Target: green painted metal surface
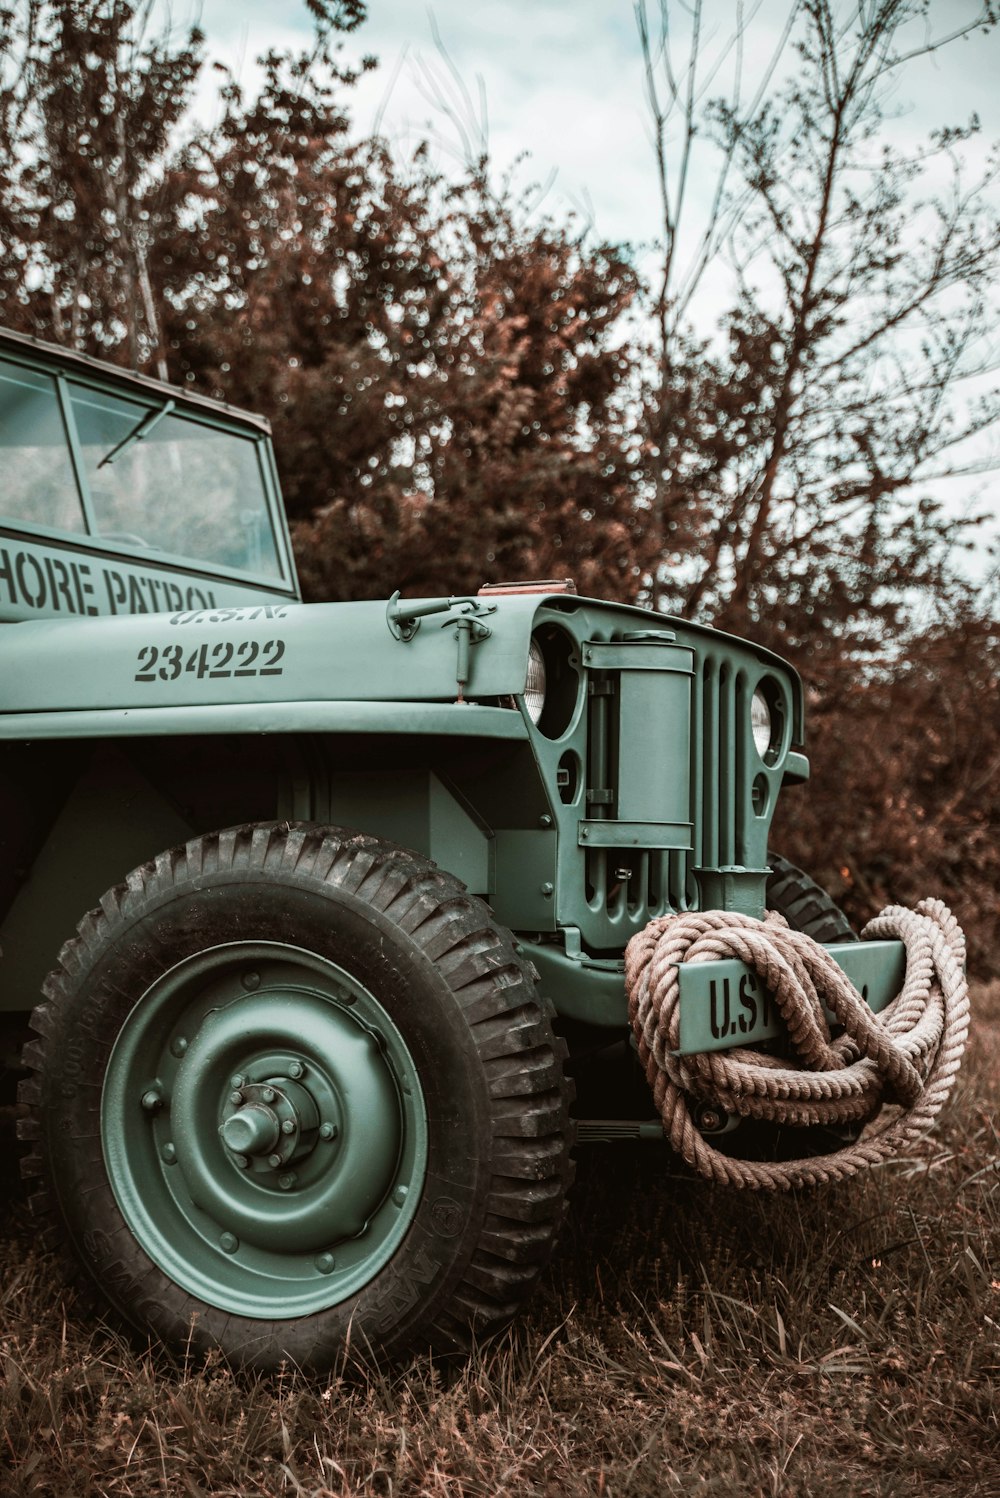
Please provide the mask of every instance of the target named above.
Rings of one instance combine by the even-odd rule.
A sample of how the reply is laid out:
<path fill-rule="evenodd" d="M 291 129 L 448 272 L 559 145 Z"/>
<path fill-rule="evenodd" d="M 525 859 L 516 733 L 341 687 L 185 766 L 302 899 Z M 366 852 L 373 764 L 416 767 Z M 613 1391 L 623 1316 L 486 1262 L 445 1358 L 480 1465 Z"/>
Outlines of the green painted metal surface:
<path fill-rule="evenodd" d="M 335 734 L 448 736 L 522 741 L 528 736 L 519 714 L 499 708 L 428 703 L 334 701 L 187 705 L 140 709 L 115 708 L 0 714 L 0 739 L 26 740 L 200 735 L 205 734 L 247 735 L 331 733 Z"/>
<path fill-rule="evenodd" d="M 765 886 L 770 871 L 767 865 L 755 868 L 731 867 L 699 870 L 697 876 L 701 900 L 701 908 L 734 911 L 759 919 L 763 918 L 765 911 Z"/>
<path fill-rule="evenodd" d="M 412 817 L 397 806 L 388 820 L 372 803 L 310 797 L 314 815 L 383 834 L 426 851 L 489 897 L 499 921 L 527 934 L 574 927 L 592 956 L 614 955 L 650 919 L 671 910 L 717 906 L 762 914 L 769 826 L 801 704 L 796 678 L 764 653 L 674 621 L 663 621 L 664 643 L 620 640 L 639 617 L 654 634 L 648 614 L 597 603 L 522 596 L 495 600 L 480 620 L 490 632 L 465 657 L 459 648 L 465 603 L 446 600 L 435 614 L 419 616 L 410 639 L 395 638 L 382 603 L 304 606 L 292 603 L 131 617 L 25 622 L 0 633 L 0 667 L 10 684 L 0 707 L 0 740 L 127 739 L 205 735 L 363 737 L 371 740 L 466 741 L 525 747 L 525 758 L 448 764 L 463 810 L 438 834 L 409 838 Z M 561 670 L 551 675 L 558 713 L 531 724 L 521 698 L 531 638 L 557 640 Z M 781 704 L 780 742 L 767 763 L 757 754 L 750 734 L 749 701 L 762 680 Z M 404 776 L 409 766 L 401 745 L 397 762 Z"/>
<path fill-rule="evenodd" d="M 97 904 L 105 891 L 155 851 L 186 841 L 194 831 L 177 807 L 146 780 L 124 754 L 115 751 L 87 766 L 69 793 L 30 871 L 6 912 L 0 918 L 0 1012 L 31 1008 L 64 940 L 71 935 L 84 912 Z"/>
<path fill-rule="evenodd" d="M 1 706 L 8 713 L 235 705 L 251 702 L 263 708 L 278 702 L 457 702 L 457 643 L 454 632 L 435 623 L 408 642 L 395 641 L 386 626 L 384 604 L 364 603 L 301 605 L 291 603 L 113 618 L 36 621 L 0 632 L 0 668 L 8 679 Z M 509 608 L 493 622 L 491 638 L 473 651 L 469 698 L 510 697 L 523 691 L 533 610 Z"/>
<path fill-rule="evenodd" d="M 624 984 L 624 968 L 620 959 L 610 958 L 600 959 L 589 957 L 580 950 L 579 931 L 562 933 L 567 943 L 522 941 L 522 949 L 539 973 L 540 988 L 561 1016 L 584 1023 L 619 1030 L 627 1021 L 627 1007 Z"/>
<path fill-rule="evenodd" d="M 54 538 L 16 528 L 0 519 L 0 622 L 53 616 L 81 621 L 103 615 L 120 616 L 243 605 L 256 600 L 266 604 L 296 597 L 289 585 L 282 586 L 212 574 L 149 558 L 140 560 L 124 551 L 112 552 L 78 542 L 57 542 Z"/>
<path fill-rule="evenodd" d="M 494 887 L 494 838 L 464 803 L 454 787 L 444 783 L 439 775 L 427 770 L 401 768 L 397 771 L 333 773 L 321 798 L 313 795 L 307 812 L 296 812 L 308 819 L 336 825 L 361 828 L 368 833 L 426 854 L 442 867 L 457 875 L 471 892 L 488 896 Z M 519 716 L 508 712 L 505 717 L 524 729 Z"/>
<path fill-rule="evenodd" d="M 544 642 L 564 711 L 531 729 L 531 743 L 550 802 L 546 814 L 558 835 L 554 926 L 579 930 L 583 948 L 598 958 L 618 952 L 651 919 L 673 910 L 722 907 L 763 915 L 768 835 L 785 768 L 802 731 L 802 692 L 796 673 L 765 651 L 675 619 L 659 619 L 635 609 L 613 609 L 582 600 L 562 605 L 544 599 L 534 619 L 534 637 Z M 750 728 L 750 701 L 758 687 L 767 691 L 774 703 L 775 741 L 764 758 L 755 749 Z M 798 775 L 808 769 L 804 756 L 795 750 Z"/>
<path fill-rule="evenodd" d="M 783 1022 L 752 971 L 738 961 L 680 964 L 681 1043 L 677 1054 L 694 1054 L 759 1043 L 783 1034 Z M 581 951 L 577 932 L 572 932 L 564 948 L 552 942 L 523 942 L 524 951 L 539 972 L 541 989 L 563 1016 L 589 1024 L 618 1029 L 627 1019 L 623 962 L 613 959 L 594 959 Z M 905 974 L 905 950 L 900 942 L 869 942 L 836 944 L 826 948 L 875 1013 L 881 1012 L 899 991 Z"/>
<path fill-rule="evenodd" d="M 809 762 L 806 756 L 801 753 L 790 751 L 785 758 L 784 767 L 783 784 L 795 784 L 802 783 L 808 780 L 810 772 Z"/>
<path fill-rule="evenodd" d="M 495 835 L 495 878 L 490 900 L 499 919 L 514 930 L 551 931 L 556 930 L 555 897 L 558 844 L 556 835 L 549 827 L 535 830 L 499 829 Z"/>
<path fill-rule="evenodd" d="M 419 1077 L 401 1033 L 376 999 L 349 973 L 310 952 L 276 943 L 237 942 L 209 949 L 166 972 L 137 1002 L 112 1050 L 102 1100 L 101 1141 L 113 1191 L 131 1230 L 155 1264 L 190 1293 L 226 1312 L 268 1320 L 311 1314 L 355 1294 L 390 1259 L 407 1231 L 419 1201 L 427 1162 L 427 1123 Z"/>
<path fill-rule="evenodd" d="M 680 1054 L 716 1051 L 739 1045 L 755 1045 L 783 1034 L 784 1024 L 757 976 L 743 964 L 733 960 L 707 963 L 685 963 L 678 967 L 680 991 Z M 881 1012 L 900 991 L 905 973 L 905 949 L 901 942 L 875 941 L 832 945 L 826 948 L 874 1012 Z"/>

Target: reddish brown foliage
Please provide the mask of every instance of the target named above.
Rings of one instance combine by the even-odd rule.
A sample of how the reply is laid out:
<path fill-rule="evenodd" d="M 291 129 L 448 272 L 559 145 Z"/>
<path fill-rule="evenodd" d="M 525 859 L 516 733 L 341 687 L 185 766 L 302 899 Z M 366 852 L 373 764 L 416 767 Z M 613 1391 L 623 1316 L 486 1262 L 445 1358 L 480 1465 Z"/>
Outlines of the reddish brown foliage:
<path fill-rule="evenodd" d="M 970 972 L 983 976 L 1000 974 L 1000 626 L 970 610 L 913 639 L 897 663 L 867 682 L 858 681 L 846 665 L 822 697 L 816 690 L 807 728 L 813 775 L 808 789 L 786 793 L 779 809 L 776 836 L 785 854 L 810 869 L 860 925 L 888 902 L 910 904 L 929 894 L 943 898 L 960 918 L 970 940 Z"/>

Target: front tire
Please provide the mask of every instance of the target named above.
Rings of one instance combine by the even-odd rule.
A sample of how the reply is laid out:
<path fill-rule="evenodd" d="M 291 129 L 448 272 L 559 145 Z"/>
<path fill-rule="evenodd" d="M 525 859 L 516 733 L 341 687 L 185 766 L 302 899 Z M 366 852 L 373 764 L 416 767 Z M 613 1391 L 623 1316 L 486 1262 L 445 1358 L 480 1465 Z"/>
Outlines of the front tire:
<path fill-rule="evenodd" d="M 570 1177 L 568 1095 L 560 1047 L 512 938 L 458 882 L 415 853 L 345 830 L 283 823 L 248 825 L 198 839 L 161 855 L 107 894 L 63 950 L 32 1023 L 40 1038 L 25 1049 L 33 1074 L 21 1089 L 31 1113 L 22 1130 L 33 1146 L 25 1171 L 40 1178 L 39 1209 L 86 1279 L 132 1324 L 177 1348 L 218 1349 L 262 1371 L 284 1362 L 325 1369 L 347 1348 L 391 1356 L 420 1347 L 459 1348 L 508 1320 L 528 1292 L 555 1243 Z"/>
<path fill-rule="evenodd" d="M 766 883 L 766 906 L 785 917 L 792 929 L 803 932 L 818 942 L 828 944 L 857 941 L 857 937 L 844 914 L 829 894 L 805 872 L 780 855 L 769 851 L 768 858 L 771 870 Z"/>

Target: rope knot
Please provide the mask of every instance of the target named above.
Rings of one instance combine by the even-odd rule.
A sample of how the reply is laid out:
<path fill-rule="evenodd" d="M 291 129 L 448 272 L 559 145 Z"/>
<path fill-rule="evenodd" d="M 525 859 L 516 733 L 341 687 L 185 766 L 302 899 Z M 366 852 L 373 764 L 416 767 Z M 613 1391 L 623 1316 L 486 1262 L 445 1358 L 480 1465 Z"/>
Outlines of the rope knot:
<path fill-rule="evenodd" d="M 955 918 L 941 901 L 924 899 L 914 910 L 890 906 L 864 928 L 863 937 L 902 940 L 907 953 L 903 988 L 881 1015 L 874 1014 L 826 949 L 771 911 L 763 922 L 741 914 L 716 911 L 670 915 L 653 921 L 630 941 L 624 957 L 629 1013 L 640 1057 L 671 1143 L 696 1170 L 717 1181 L 773 1191 L 841 1178 L 908 1148 L 928 1127 L 948 1097 L 964 1051 L 969 1025 L 964 938 Z M 747 1047 L 680 1057 L 679 964 L 731 959 L 746 963 L 767 990 L 785 1023 L 793 1056 L 789 1061 Z M 688 1100 L 713 1103 L 728 1112 L 793 1126 L 866 1124 L 859 1138 L 831 1155 L 778 1163 L 735 1160 L 711 1146 L 693 1123 Z M 838 1033 L 831 1032 L 826 1011 L 833 1013 Z"/>

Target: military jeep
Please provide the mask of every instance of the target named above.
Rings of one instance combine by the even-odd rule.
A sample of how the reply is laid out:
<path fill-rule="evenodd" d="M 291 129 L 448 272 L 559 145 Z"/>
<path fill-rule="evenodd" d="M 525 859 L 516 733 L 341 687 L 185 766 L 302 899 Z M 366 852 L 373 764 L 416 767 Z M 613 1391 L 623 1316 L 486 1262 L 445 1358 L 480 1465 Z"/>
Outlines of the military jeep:
<path fill-rule="evenodd" d="M 576 596 L 564 581 L 484 588 L 474 596 L 302 605 L 266 420 L 16 334 L 0 334 L 0 446 L 4 462 L 0 531 L 0 743 L 0 995 L 9 1065 L 22 1068 L 20 1132 L 45 1236 L 84 1288 L 135 1326 L 177 1347 L 216 1348 L 253 1367 L 326 1366 L 348 1345 L 386 1355 L 417 1347 L 459 1348 L 507 1320 L 525 1297 L 559 1234 L 576 1142 L 664 1136 L 629 1041 L 621 959 L 628 939 L 663 913 L 716 907 L 761 917 L 767 904 L 827 943 L 876 1004 L 898 978 L 891 953 L 857 945 L 833 904 L 803 875 L 768 854 L 768 832 L 780 787 L 805 780 L 802 688 L 794 670 L 767 650 L 676 618 Z M 685 1002 L 681 1047 L 694 1051 L 763 1042 L 781 1030 L 750 975 L 732 961 L 695 975 Z M 739 1145 L 734 1120 L 705 1115 L 704 1127 Z"/>

